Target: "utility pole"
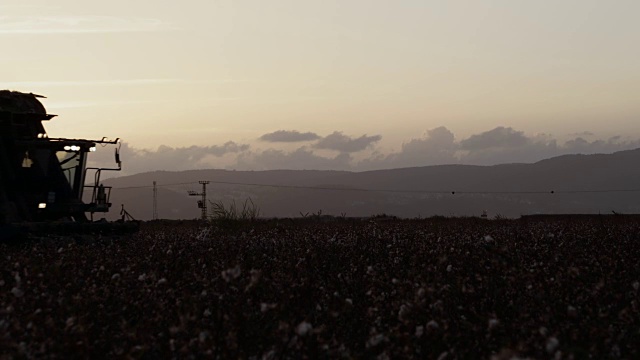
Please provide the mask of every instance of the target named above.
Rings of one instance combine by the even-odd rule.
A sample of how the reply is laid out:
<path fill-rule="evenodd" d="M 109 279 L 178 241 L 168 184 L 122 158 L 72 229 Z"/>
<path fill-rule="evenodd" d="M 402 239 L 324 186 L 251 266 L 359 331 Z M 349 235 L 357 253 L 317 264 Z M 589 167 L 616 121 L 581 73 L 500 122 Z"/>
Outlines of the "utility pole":
<path fill-rule="evenodd" d="M 201 216 L 202 220 L 206 220 L 207 218 L 207 208 L 206 189 L 206 185 L 210 183 L 209 181 L 198 181 L 200 182 L 198 183 L 202 185 L 202 192 L 199 193 L 195 191 L 188 191 L 189 196 L 201 196 L 201 200 L 198 200 L 198 206 L 201 210 Z"/>
<path fill-rule="evenodd" d="M 152 219 L 154 220 L 158 220 L 157 201 L 157 196 L 158 194 L 157 189 L 157 185 L 156 181 L 153 181 L 153 212 Z"/>

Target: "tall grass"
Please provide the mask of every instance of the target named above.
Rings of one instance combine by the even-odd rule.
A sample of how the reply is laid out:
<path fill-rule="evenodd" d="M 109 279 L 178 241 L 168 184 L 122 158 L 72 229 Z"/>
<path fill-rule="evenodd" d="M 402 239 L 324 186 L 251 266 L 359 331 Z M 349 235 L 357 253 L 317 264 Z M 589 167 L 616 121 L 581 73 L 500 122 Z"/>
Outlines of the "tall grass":
<path fill-rule="evenodd" d="M 243 202 L 241 208 L 237 205 L 235 200 L 232 200 L 229 204 L 225 204 L 223 200 L 220 200 L 216 202 L 210 201 L 211 206 L 209 213 L 210 219 L 215 220 L 256 220 L 260 215 L 260 208 L 255 204 L 251 198 L 248 198 Z"/>

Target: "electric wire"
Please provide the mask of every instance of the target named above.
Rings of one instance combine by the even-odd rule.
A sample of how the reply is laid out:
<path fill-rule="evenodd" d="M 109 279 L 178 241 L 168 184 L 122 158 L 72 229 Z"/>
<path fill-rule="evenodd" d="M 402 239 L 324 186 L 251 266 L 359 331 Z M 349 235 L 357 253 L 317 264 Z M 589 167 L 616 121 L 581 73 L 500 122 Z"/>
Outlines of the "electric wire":
<path fill-rule="evenodd" d="M 602 189 L 580 190 L 558 190 L 536 191 L 461 191 L 451 190 L 447 191 L 443 190 L 411 190 L 389 189 L 348 188 L 331 187 L 323 186 L 309 186 L 295 185 L 273 184 L 247 183 L 220 181 L 210 181 L 211 184 L 256 187 L 263 187 L 293 189 L 317 190 L 338 191 L 363 192 L 394 193 L 419 194 L 430 194 L 473 195 L 500 195 L 553 194 L 573 194 L 596 193 L 617 193 L 640 192 L 640 189 Z M 157 184 L 157 187 L 168 187 L 200 184 L 197 180 L 190 182 L 186 182 L 163 184 Z M 153 188 L 153 185 L 141 185 L 139 186 L 113 187 L 113 189 L 123 190 L 136 189 Z"/>

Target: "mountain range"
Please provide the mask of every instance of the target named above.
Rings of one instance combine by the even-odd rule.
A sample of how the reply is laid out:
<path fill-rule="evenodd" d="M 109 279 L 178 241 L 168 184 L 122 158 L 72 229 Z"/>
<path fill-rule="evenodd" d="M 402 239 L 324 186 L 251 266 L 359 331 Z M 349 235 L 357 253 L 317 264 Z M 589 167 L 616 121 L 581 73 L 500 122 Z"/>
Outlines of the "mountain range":
<path fill-rule="evenodd" d="M 113 187 L 110 200 L 114 204 L 108 218 L 118 218 L 121 205 L 134 217 L 141 220 L 151 219 L 153 215 L 153 181 L 157 182 L 157 210 L 159 218 L 174 219 L 192 219 L 200 216 L 200 210 L 196 205 L 201 196 L 189 196 L 188 191 L 202 192 L 200 181 L 210 181 L 206 189 L 209 208 L 212 202 L 228 206 L 234 202 L 239 208 L 248 198 L 259 208 L 261 217 L 296 217 L 316 214 L 357 217 L 385 214 L 403 217 L 450 216 L 479 216 L 485 211 L 489 217 L 501 216 L 514 217 L 527 214 L 616 213 L 640 213 L 640 148 L 611 154 L 577 155 L 565 155 L 527 164 L 521 163 L 489 166 L 449 165 L 429 166 L 360 172 L 304 170 L 244 171 L 209 169 L 174 172 L 168 171 L 156 171 L 105 180 L 104 185 Z"/>

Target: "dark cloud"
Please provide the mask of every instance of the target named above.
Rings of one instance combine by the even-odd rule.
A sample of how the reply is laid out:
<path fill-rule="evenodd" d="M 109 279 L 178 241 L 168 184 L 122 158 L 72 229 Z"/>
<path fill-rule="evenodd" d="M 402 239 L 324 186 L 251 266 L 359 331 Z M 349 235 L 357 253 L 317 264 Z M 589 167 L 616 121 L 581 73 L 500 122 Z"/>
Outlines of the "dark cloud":
<path fill-rule="evenodd" d="M 311 141 L 315 140 L 320 139 L 320 136 L 314 133 L 310 132 L 301 133 L 301 132 L 295 130 L 291 131 L 285 130 L 279 130 L 274 132 L 262 135 L 259 139 L 263 141 L 270 142 L 298 142 Z"/>
<path fill-rule="evenodd" d="M 522 131 L 517 131 L 509 127 L 498 127 L 492 130 L 484 132 L 480 134 L 474 135 L 460 142 L 461 149 L 472 151 L 500 148 L 514 148 L 526 146 L 530 140 Z"/>
<path fill-rule="evenodd" d="M 184 170 L 213 167 L 205 161 L 210 157 L 219 158 L 231 154 L 236 154 L 248 151 L 250 146 L 246 144 L 240 144 L 230 141 L 222 145 L 202 146 L 181 147 L 175 148 L 163 145 L 159 146 L 157 150 L 138 149 L 131 147 L 128 143 L 123 143 L 120 152 L 124 170 L 126 174 L 130 174 L 158 170 Z M 96 153 L 91 154 L 90 160 L 92 166 L 100 166 L 113 167 L 114 161 L 114 157 L 113 150 L 106 148 L 99 148 Z"/>
<path fill-rule="evenodd" d="M 429 130 L 423 137 L 411 140 L 403 144 L 400 151 L 386 155 L 378 154 L 368 159 L 362 161 L 359 166 L 365 169 L 393 168 L 445 164 L 457 163 L 456 152 L 459 148 L 459 144 L 455 142 L 454 134 L 444 126 Z"/>
<path fill-rule="evenodd" d="M 270 149 L 260 152 L 252 152 L 242 153 L 237 160 L 237 169 L 246 170 L 267 170 L 280 169 L 301 170 L 305 169 L 310 170 L 342 170 L 351 169 L 352 157 L 347 153 L 341 153 L 334 157 L 325 157 L 317 155 L 311 150 L 306 147 L 301 147 L 292 152 L 287 152 L 280 150 Z"/>
<path fill-rule="evenodd" d="M 569 154 L 583 154 L 606 153 L 632 149 L 640 147 L 640 140 L 624 140 L 619 135 L 606 140 L 596 140 L 590 141 L 580 137 L 569 140 L 562 144 L 549 135 L 526 136 L 521 132 L 508 128 L 497 128 L 491 131 L 476 135 L 460 142 L 461 146 L 465 150 L 460 156 L 460 162 L 479 165 L 492 165 L 496 164 L 522 162 L 527 163 L 539 161 L 551 157 Z M 473 138 L 474 142 L 466 142 Z M 495 139 L 494 144 L 489 139 Z"/>
<path fill-rule="evenodd" d="M 428 131 L 423 138 L 413 139 L 402 145 L 401 154 L 410 155 L 414 155 L 418 157 L 428 157 L 445 160 L 449 159 L 450 154 L 454 153 L 459 147 L 455 141 L 454 134 L 445 127 L 440 127 Z M 446 155 L 444 159 L 442 157 L 442 155 Z"/>
<path fill-rule="evenodd" d="M 565 143 L 565 147 L 575 153 L 582 153 L 586 154 L 593 153 L 608 153 L 623 150 L 627 150 L 640 147 L 640 140 L 625 140 L 620 136 L 615 136 L 605 140 L 597 140 L 589 141 L 581 137 L 570 140 Z"/>
<path fill-rule="evenodd" d="M 590 137 L 595 136 L 595 134 L 589 131 L 581 131 L 583 132 L 578 132 L 570 134 L 569 135 L 569 136 L 580 137 Z"/>
<path fill-rule="evenodd" d="M 506 163 L 530 163 L 557 156 L 569 154 L 578 154 L 611 153 L 617 151 L 633 149 L 640 147 L 640 140 L 624 140 L 618 136 L 605 140 L 597 140 L 589 141 L 580 136 L 561 144 L 549 135 L 528 136 L 511 128 L 500 127 L 478 134 L 473 135 L 466 139 L 455 141 L 454 134 L 445 127 L 440 127 L 428 131 L 425 136 L 405 142 L 399 151 L 388 154 L 381 154 L 377 153 L 355 165 L 359 169 L 376 169 L 423 166 L 445 164 L 491 165 Z"/>
<path fill-rule="evenodd" d="M 464 150 L 459 153 L 460 163 L 478 165 L 492 165 L 506 163 L 530 163 L 566 153 L 566 148 L 557 145 L 557 140 L 544 136 L 538 137 L 525 137 L 517 141 L 503 141 L 493 146 L 489 143 L 484 143 L 485 147 L 471 150 Z"/>
<path fill-rule="evenodd" d="M 316 148 L 321 149 L 333 150 L 346 153 L 352 153 L 361 151 L 381 140 L 382 136 L 378 135 L 370 136 L 364 135 L 358 138 L 353 138 L 349 136 L 345 135 L 341 132 L 336 131 L 331 134 L 321 139 L 315 146 Z"/>
<path fill-rule="evenodd" d="M 167 156 L 174 159 L 178 159 L 186 161 L 198 161 L 208 155 L 213 155 L 219 157 L 229 153 L 236 153 L 248 150 L 250 145 L 242 144 L 238 144 L 232 141 L 228 141 L 222 145 L 204 146 L 199 146 L 181 147 L 175 148 L 163 145 L 162 145 L 155 151 L 141 150 L 137 152 L 147 155 L 156 154 L 152 156 L 162 156 L 164 159 Z"/>

